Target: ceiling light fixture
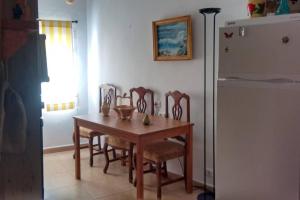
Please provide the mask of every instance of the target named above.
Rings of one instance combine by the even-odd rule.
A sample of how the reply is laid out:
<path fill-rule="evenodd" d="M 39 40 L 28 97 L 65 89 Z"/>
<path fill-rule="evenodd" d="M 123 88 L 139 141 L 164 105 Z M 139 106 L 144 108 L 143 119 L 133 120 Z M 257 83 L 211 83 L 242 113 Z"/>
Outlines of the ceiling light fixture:
<path fill-rule="evenodd" d="M 69 5 L 73 5 L 75 1 L 76 0 L 65 0 L 65 3 Z"/>

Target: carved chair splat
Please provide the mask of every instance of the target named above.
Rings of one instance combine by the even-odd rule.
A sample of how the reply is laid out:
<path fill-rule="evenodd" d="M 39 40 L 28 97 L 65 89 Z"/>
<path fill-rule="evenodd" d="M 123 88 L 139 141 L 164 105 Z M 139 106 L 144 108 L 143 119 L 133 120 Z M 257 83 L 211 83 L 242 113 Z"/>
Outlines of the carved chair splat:
<path fill-rule="evenodd" d="M 138 112 L 143 113 L 145 113 L 147 109 L 148 105 L 148 104 L 145 98 L 148 93 L 150 96 L 150 105 L 149 105 L 151 110 L 150 113 L 152 115 L 154 115 L 154 92 L 152 90 L 144 88 L 145 87 L 137 87 L 139 88 L 134 88 L 130 89 L 130 96 L 132 100 L 133 98 L 134 93 L 136 93 L 138 94 L 138 98 L 136 102 L 136 104 Z"/>

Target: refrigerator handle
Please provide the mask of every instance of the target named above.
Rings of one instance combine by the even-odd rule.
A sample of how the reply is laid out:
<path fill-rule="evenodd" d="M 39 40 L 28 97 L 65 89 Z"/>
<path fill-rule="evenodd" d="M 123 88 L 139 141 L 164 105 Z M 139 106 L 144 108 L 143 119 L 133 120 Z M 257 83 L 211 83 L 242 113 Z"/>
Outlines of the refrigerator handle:
<path fill-rule="evenodd" d="M 300 83 L 300 81 L 296 81 L 291 79 L 285 78 L 266 79 L 249 79 L 238 77 L 233 76 L 231 77 L 227 77 L 224 79 L 221 80 L 236 81 L 247 81 L 252 82 L 250 81 L 257 82 L 274 83 L 281 83 L 279 84 L 286 83 Z"/>
<path fill-rule="evenodd" d="M 246 35 L 246 28 L 244 27 L 239 27 L 239 36 L 241 37 L 245 37 Z"/>
<path fill-rule="evenodd" d="M 274 79 L 264 80 L 264 82 L 277 83 L 292 83 L 297 82 L 291 79 L 285 78 L 277 78 L 279 79 Z"/>

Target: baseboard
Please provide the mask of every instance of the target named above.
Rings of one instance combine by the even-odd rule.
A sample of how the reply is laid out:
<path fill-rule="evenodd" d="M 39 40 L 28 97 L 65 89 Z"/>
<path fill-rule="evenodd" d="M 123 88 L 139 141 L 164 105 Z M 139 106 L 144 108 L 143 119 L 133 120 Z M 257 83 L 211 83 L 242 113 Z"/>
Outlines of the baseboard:
<path fill-rule="evenodd" d="M 205 188 L 204 183 L 199 182 L 197 181 L 193 181 L 193 186 L 200 189 L 204 190 Z M 206 187 L 207 191 L 213 192 L 214 191 L 214 187 L 211 185 L 207 184 Z"/>
<path fill-rule="evenodd" d="M 60 146 L 52 147 L 44 148 L 43 151 L 44 154 L 56 153 L 68 151 L 74 150 L 74 145 L 72 144 L 68 145 Z M 88 148 L 88 144 L 81 144 L 81 148 Z"/>
<path fill-rule="evenodd" d="M 205 189 L 204 183 L 197 181 L 193 180 L 193 187 L 196 188 L 203 190 Z M 214 188 L 212 185 L 208 184 L 206 186 L 207 191 L 213 192 Z M 175 173 L 168 171 L 168 173 L 169 175 L 177 177 L 181 176 L 183 175 L 179 175 Z"/>

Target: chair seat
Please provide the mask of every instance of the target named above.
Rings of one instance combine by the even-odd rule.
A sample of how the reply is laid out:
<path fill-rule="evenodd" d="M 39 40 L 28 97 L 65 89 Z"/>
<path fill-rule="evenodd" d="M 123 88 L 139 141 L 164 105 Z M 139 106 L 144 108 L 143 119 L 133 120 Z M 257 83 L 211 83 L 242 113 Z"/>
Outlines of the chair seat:
<path fill-rule="evenodd" d="M 161 162 L 171 160 L 179 157 L 184 156 L 185 150 L 185 149 L 184 145 L 174 142 L 165 140 L 167 141 L 165 141 L 155 142 L 155 143 L 147 145 L 144 150 L 144 158 L 151 161 L 157 162 Z"/>
<path fill-rule="evenodd" d="M 87 128 L 81 127 L 80 128 L 80 136 L 82 137 L 89 138 L 91 137 L 105 135 L 102 133 L 100 133 Z"/>
<path fill-rule="evenodd" d="M 129 150 L 130 148 L 130 142 L 127 141 L 117 137 L 113 136 L 108 136 L 106 137 L 105 138 L 105 143 L 106 143 L 110 146 L 117 149 L 124 149 Z"/>

